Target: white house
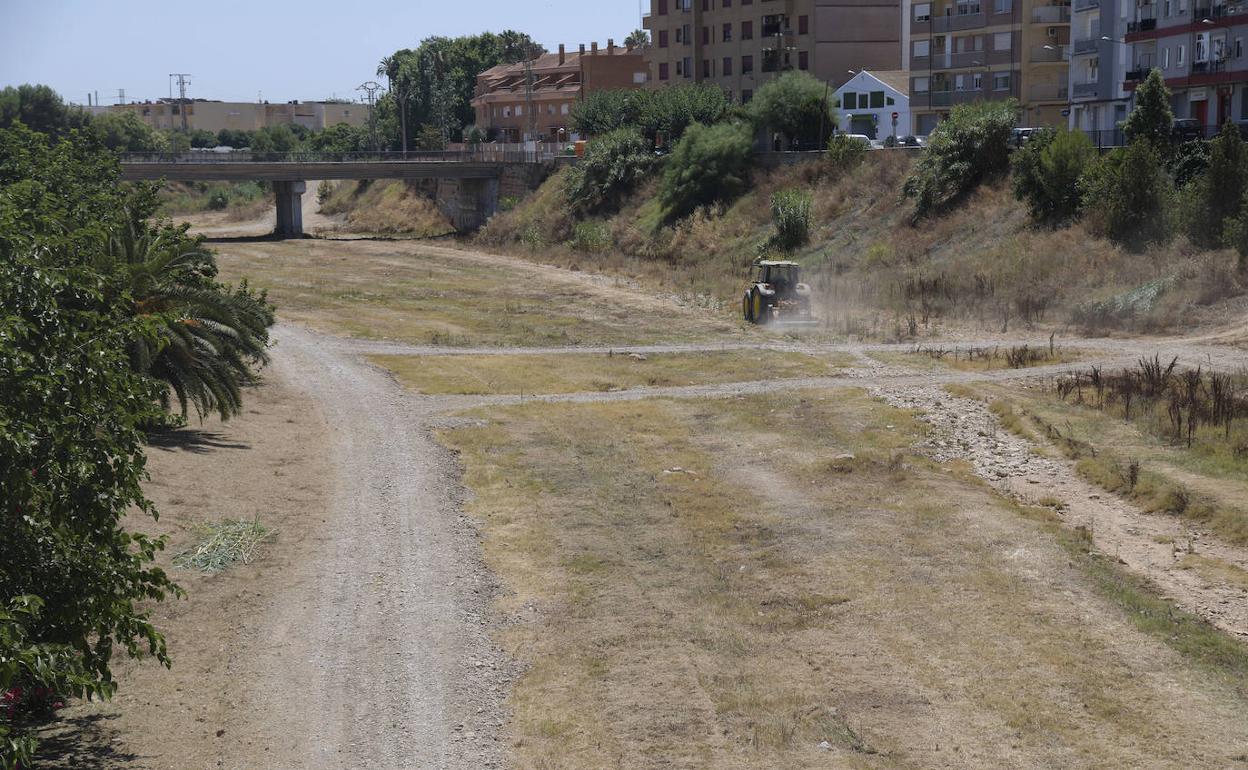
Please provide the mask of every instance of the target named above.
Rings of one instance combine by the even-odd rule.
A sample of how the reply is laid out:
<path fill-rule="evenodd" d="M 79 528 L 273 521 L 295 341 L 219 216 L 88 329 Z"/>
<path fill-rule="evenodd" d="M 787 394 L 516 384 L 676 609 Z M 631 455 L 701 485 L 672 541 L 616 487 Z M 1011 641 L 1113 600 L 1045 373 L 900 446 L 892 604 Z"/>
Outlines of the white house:
<path fill-rule="evenodd" d="M 899 140 L 910 133 L 910 115 L 908 95 L 908 73 L 900 70 L 874 72 L 862 70 L 836 90 L 838 129 L 843 132 L 867 135 L 874 139 L 884 139 L 889 136 L 896 136 Z"/>

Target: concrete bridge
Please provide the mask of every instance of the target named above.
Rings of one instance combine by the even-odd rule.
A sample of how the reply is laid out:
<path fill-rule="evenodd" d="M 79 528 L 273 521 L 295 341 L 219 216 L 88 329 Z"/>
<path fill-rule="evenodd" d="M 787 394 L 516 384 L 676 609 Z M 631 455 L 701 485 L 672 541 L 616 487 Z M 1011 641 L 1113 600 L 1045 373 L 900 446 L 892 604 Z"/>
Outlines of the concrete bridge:
<path fill-rule="evenodd" d="M 458 230 L 476 229 L 496 211 L 501 194 L 520 194 L 538 184 L 558 163 L 572 160 L 551 151 L 497 150 L 488 146 L 470 151 L 357 153 L 223 153 L 201 152 L 170 154 L 123 154 L 121 159 L 122 179 L 128 181 L 165 179 L 175 181 L 264 181 L 273 184 L 277 213 L 276 236 L 297 238 L 303 234 L 301 199 L 308 180 L 375 179 L 425 180 L 427 190 Z"/>

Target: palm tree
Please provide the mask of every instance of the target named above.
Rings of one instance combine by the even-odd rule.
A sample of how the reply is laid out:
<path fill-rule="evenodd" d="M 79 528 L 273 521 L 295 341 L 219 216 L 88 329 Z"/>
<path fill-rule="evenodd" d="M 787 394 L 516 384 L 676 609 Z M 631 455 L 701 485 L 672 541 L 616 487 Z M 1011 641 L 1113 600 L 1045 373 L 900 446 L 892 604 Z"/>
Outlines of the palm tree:
<path fill-rule="evenodd" d="M 149 334 L 132 342 L 131 365 L 170 386 L 161 396 L 162 406 L 169 408 L 169 391 L 177 398 L 183 418 L 191 404 L 201 418 L 215 411 L 225 420 L 241 411 L 241 388 L 258 380 L 255 367 L 267 363 L 268 330 L 274 321 L 273 309 L 263 293 L 252 292 L 244 282 L 234 289 L 215 281 L 216 269 L 211 254 L 185 235 L 185 230 L 169 227 L 149 229 L 132 225 L 114 230 L 106 240 L 103 257 L 106 273 L 119 276 L 118 290 L 129 298 L 134 315 L 148 322 Z"/>
<path fill-rule="evenodd" d="M 650 42 L 650 38 L 648 32 L 643 29 L 636 29 L 625 38 L 625 46 L 640 49 L 648 47 Z"/>

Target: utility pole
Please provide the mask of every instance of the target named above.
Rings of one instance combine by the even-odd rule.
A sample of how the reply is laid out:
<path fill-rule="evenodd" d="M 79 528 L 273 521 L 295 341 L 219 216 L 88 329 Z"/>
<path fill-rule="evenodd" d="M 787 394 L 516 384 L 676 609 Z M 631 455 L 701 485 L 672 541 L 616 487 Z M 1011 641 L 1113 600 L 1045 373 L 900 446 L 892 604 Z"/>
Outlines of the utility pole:
<path fill-rule="evenodd" d="M 119 88 L 117 97 L 118 101 L 117 104 L 121 105 L 125 104 L 125 92 L 124 88 Z"/>
<path fill-rule="evenodd" d="M 370 131 L 370 140 L 373 150 L 377 151 L 376 130 L 375 101 L 376 95 L 382 88 L 380 84 L 374 81 L 367 81 L 356 88 L 357 91 L 365 91 L 370 109 L 369 121 Z"/>
<path fill-rule="evenodd" d="M 532 60 L 527 58 L 524 64 L 525 70 L 525 89 L 526 109 L 528 117 L 528 131 L 525 140 L 532 140 L 536 134 L 536 115 L 534 111 L 533 89 L 534 85 L 533 78 Z"/>
<path fill-rule="evenodd" d="M 177 82 L 179 90 L 179 96 L 182 130 L 185 134 L 189 132 L 189 128 L 187 112 L 187 105 L 186 88 L 190 83 L 190 73 L 170 73 L 169 78 L 177 78 Z"/>

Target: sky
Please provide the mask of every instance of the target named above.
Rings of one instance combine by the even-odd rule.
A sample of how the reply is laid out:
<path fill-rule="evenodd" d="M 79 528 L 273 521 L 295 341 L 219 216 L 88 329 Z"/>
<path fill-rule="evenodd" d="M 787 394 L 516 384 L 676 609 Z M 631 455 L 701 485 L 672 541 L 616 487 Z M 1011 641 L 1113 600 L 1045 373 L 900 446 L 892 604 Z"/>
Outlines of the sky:
<path fill-rule="evenodd" d="M 70 102 L 85 104 L 89 93 L 98 92 L 102 104 L 116 104 L 118 89 L 124 89 L 127 101 L 168 97 L 171 73 L 190 73 L 189 97 L 230 101 L 279 101 L 362 97 L 356 86 L 376 78 L 377 61 L 399 48 L 412 48 L 429 35 L 453 36 L 512 28 L 529 34 L 552 51 L 562 42 L 571 47 L 614 38 L 618 43 L 641 23 L 639 0 L 582 0 L 578 2 L 549 2 L 545 0 L 389 0 L 361 1 L 213 0 L 194 2 L 138 0 L 0 0 L 0 87 L 29 83 L 47 83 Z"/>

